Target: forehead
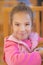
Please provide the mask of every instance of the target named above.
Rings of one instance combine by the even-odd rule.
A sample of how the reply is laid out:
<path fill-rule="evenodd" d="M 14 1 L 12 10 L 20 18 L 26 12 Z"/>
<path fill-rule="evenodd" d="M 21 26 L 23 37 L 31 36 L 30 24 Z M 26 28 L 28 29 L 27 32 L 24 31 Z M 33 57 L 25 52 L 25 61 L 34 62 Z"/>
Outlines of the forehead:
<path fill-rule="evenodd" d="M 16 12 L 18 13 L 14 13 L 13 16 L 13 20 L 18 21 L 30 21 L 31 19 L 30 14 L 26 12 Z"/>

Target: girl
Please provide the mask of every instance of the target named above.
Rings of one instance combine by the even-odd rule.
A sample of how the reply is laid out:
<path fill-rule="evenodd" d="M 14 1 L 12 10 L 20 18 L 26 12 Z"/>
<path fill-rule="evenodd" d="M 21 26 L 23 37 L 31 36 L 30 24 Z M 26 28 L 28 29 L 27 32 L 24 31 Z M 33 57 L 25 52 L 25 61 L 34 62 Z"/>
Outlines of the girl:
<path fill-rule="evenodd" d="M 41 58 L 42 54 L 40 52 L 36 51 L 34 51 L 34 50 L 38 44 L 38 43 L 40 40 L 40 38 L 38 34 L 34 32 L 32 32 L 33 24 L 33 13 L 30 7 L 26 6 L 25 3 L 18 3 L 18 5 L 12 9 L 11 15 L 11 19 L 10 23 L 12 28 L 12 34 L 6 38 L 5 37 L 4 44 L 4 56 L 5 60 L 8 65 L 41 65 Z M 34 40 L 34 38 L 35 38 L 35 39 Z"/>

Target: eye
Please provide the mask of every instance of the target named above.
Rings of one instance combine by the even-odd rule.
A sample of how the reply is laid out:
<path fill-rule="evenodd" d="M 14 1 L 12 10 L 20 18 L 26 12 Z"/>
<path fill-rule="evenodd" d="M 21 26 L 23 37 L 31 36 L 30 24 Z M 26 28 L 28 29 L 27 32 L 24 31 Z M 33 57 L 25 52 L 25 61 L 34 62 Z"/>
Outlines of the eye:
<path fill-rule="evenodd" d="M 17 23 L 17 24 L 14 25 L 19 26 L 21 25 Z"/>
<path fill-rule="evenodd" d="M 28 26 L 31 24 L 28 23 L 24 25 Z"/>

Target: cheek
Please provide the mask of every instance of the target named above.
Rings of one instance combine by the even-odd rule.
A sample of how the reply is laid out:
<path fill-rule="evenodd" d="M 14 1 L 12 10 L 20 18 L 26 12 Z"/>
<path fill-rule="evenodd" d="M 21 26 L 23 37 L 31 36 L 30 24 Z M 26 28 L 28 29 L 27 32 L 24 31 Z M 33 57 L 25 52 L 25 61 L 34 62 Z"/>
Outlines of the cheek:
<path fill-rule="evenodd" d="M 30 26 L 29 26 L 25 29 L 29 32 L 33 31 L 32 30 L 32 27 Z"/>
<path fill-rule="evenodd" d="M 13 32 L 17 33 L 16 32 L 19 30 L 17 28 L 13 28 Z"/>
<path fill-rule="evenodd" d="M 26 31 L 28 36 L 29 36 L 32 31 L 32 28 L 31 27 L 27 27 Z"/>
<path fill-rule="evenodd" d="M 13 28 L 13 33 L 17 34 L 19 32 L 19 28 L 15 26 Z"/>

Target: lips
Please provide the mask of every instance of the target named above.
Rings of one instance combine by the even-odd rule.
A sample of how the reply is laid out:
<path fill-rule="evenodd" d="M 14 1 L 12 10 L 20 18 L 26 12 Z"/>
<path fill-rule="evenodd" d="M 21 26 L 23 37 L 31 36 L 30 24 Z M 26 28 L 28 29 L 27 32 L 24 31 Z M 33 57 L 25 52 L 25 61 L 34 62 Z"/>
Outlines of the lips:
<path fill-rule="evenodd" d="M 24 36 L 26 34 L 24 33 L 19 33 L 19 35 Z"/>

